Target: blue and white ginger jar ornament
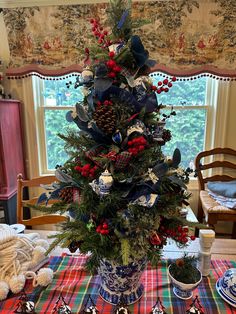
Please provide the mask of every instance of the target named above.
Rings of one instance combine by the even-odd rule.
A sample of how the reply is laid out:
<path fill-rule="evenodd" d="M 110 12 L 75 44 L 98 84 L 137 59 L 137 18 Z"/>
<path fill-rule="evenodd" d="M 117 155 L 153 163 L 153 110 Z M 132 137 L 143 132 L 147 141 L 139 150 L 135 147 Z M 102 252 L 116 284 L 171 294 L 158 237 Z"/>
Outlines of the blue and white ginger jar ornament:
<path fill-rule="evenodd" d="M 113 184 L 113 180 L 114 181 L 110 172 L 106 169 L 100 176 L 98 182 L 99 188 L 99 192 L 101 196 L 106 195 L 108 195 Z"/>

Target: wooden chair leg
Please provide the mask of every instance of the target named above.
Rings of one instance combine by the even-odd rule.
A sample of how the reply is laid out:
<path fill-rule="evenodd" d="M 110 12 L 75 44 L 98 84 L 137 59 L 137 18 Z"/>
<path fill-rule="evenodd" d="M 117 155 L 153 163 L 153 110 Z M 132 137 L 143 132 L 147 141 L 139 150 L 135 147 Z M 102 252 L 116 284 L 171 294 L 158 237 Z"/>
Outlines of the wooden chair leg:
<path fill-rule="evenodd" d="M 234 222 L 233 226 L 232 235 L 232 239 L 236 239 L 236 222 Z"/>
<path fill-rule="evenodd" d="M 211 224 L 208 224 L 209 228 L 215 231 L 215 225 Z"/>
<path fill-rule="evenodd" d="M 198 200 L 198 207 L 197 218 L 198 222 L 203 223 L 204 214 L 200 198 Z M 199 229 L 197 228 L 195 228 L 195 237 L 198 237 L 199 235 Z"/>
<path fill-rule="evenodd" d="M 198 204 L 198 211 L 197 216 L 198 222 L 202 223 L 203 221 L 204 214 L 200 198 L 199 197 Z"/>
<path fill-rule="evenodd" d="M 214 215 L 208 214 L 208 219 L 207 224 L 209 228 L 215 231 L 215 226 L 216 228 L 217 222 L 218 222 L 216 217 Z"/>

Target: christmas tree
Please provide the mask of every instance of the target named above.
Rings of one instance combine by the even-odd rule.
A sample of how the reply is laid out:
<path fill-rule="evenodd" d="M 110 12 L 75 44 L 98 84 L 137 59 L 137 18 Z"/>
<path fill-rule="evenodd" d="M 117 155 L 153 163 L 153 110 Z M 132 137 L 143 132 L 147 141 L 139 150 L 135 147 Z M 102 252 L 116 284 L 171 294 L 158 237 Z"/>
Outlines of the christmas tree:
<path fill-rule="evenodd" d="M 166 78 L 155 86 L 148 74 L 155 62 L 149 58 L 149 54 L 143 45 L 140 37 L 134 34 L 134 28 L 139 24 L 131 19 L 131 5 L 122 0 L 111 0 L 109 14 L 110 27 L 105 30 L 98 19 L 91 18 L 91 34 L 94 38 L 92 46 L 85 48 L 84 70 L 77 79 L 74 88 L 83 87 L 84 99 L 76 104 L 75 110 L 67 113 L 67 121 L 76 122 L 78 131 L 59 136 L 66 141 L 65 148 L 70 157 L 66 163 L 56 168 L 56 176 L 59 181 L 57 188 L 50 196 L 54 198 L 59 195 L 61 202 L 55 204 L 50 208 L 51 212 L 69 212 L 72 218 L 62 226 L 63 230 L 57 235 L 51 247 L 59 244 L 74 251 L 79 248 L 82 253 L 90 253 L 87 265 L 90 270 L 94 270 L 102 258 L 119 261 L 125 266 L 131 261 L 146 256 L 153 265 L 159 260 L 162 247 L 166 244 L 168 238 L 172 238 L 180 245 L 184 245 L 191 239 L 188 235 L 187 221 L 181 217 L 180 210 L 189 197 L 185 184 L 188 180 L 189 172 L 179 167 L 181 159 L 180 151 L 176 149 L 171 157 L 163 156 L 162 146 L 171 139 L 171 132 L 165 128 L 165 120 L 175 114 L 173 110 L 168 114 L 162 114 L 163 105 L 158 103 L 158 94 L 168 92 L 176 78 Z M 69 81 L 68 88 L 73 88 Z"/>

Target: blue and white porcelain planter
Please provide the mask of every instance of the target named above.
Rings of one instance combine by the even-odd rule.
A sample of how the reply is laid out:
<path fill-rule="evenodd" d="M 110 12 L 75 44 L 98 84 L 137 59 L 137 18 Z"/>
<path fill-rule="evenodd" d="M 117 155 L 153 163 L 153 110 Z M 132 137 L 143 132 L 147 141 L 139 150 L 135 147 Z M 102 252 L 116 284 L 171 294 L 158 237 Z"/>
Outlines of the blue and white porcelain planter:
<path fill-rule="evenodd" d="M 118 304 L 120 300 L 121 295 L 123 295 L 123 299 L 127 304 L 131 304 L 137 302 L 141 297 L 143 293 L 144 289 L 143 285 L 140 282 L 140 278 L 142 274 L 146 267 L 147 261 L 148 259 L 144 258 L 137 261 L 129 263 L 128 265 L 120 265 L 113 261 L 102 259 L 100 262 L 100 266 L 98 270 L 101 280 L 101 286 L 99 292 L 102 298 L 109 303 L 114 304 Z"/>
<path fill-rule="evenodd" d="M 193 290 L 198 286 L 202 279 L 202 275 L 199 269 L 199 277 L 200 279 L 195 283 L 186 284 L 177 280 L 171 275 L 170 270 L 171 264 L 168 268 L 168 274 L 173 286 L 173 291 L 176 296 L 181 299 L 188 300 L 186 299 L 191 299 L 193 296 Z"/>

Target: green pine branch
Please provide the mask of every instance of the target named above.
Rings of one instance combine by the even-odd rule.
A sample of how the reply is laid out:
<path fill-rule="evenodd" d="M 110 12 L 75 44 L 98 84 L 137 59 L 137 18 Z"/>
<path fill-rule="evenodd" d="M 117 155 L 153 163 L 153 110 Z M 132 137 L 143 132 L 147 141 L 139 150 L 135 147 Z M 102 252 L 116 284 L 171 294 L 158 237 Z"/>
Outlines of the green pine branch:
<path fill-rule="evenodd" d="M 108 21 L 112 30 L 113 39 L 116 40 L 123 39 L 126 41 L 129 39 L 132 34 L 132 30 L 131 11 L 131 1 L 121 0 L 110 0 L 110 6 L 108 9 Z M 121 19 L 121 18 L 125 16 L 122 14 L 126 14 L 126 18 L 125 18 L 121 27 L 117 27 Z"/>

